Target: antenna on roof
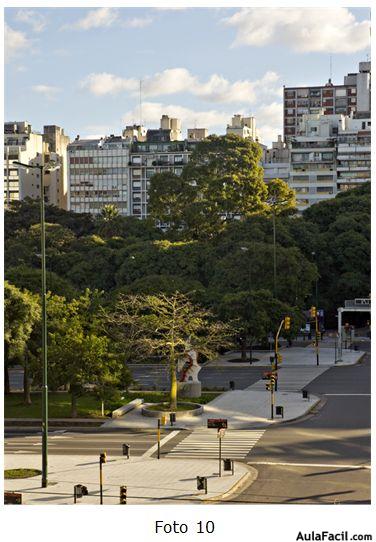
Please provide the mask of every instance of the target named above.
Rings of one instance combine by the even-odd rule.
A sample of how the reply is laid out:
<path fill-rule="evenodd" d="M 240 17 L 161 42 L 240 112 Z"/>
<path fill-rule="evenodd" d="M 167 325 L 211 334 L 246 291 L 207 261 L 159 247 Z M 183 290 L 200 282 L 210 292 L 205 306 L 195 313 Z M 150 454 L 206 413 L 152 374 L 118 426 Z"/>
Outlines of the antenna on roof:
<path fill-rule="evenodd" d="M 139 84 L 139 105 L 140 123 L 140 127 L 142 124 L 142 79 L 140 79 Z"/>
<path fill-rule="evenodd" d="M 330 72 L 329 79 L 331 83 L 332 80 L 332 54 L 330 54 Z"/>

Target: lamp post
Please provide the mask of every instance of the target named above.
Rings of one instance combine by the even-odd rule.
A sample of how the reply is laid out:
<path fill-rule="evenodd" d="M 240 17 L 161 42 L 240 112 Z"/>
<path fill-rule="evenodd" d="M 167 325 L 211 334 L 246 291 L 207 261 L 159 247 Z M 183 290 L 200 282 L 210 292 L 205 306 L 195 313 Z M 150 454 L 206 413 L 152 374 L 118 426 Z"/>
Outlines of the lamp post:
<path fill-rule="evenodd" d="M 276 205 L 283 205 L 289 201 L 287 200 L 279 200 L 277 196 L 271 196 L 266 202 L 271 206 L 272 210 L 273 226 L 273 297 L 276 297 L 277 289 L 277 271 L 276 238 Z"/>
<path fill-rule="evenodd" d="M 48 483 L 48 399 L 47 344 L 47 324 L 46 301 L 46 266 L 45 243 L 45 212 L 44 189 L 44 168 L 47 167 L 50 169 L 56 167 L 55 162 L 43 163 L 43 155 L 42 158 L 42 164 L 34 165 L 22 163 L 16 160 L 12 163 L 25 168 L 38 169 L 40 173 L 40 215 L 41 237 L 41 277 L 42 325 L 42 416 L 42 488 L 47 487 Z"/>

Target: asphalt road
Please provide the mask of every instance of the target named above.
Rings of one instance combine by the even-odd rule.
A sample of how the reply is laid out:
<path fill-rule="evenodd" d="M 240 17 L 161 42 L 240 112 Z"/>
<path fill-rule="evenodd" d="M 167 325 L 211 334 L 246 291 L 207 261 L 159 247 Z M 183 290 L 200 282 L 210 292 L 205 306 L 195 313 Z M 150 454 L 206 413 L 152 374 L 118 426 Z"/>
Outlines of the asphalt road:
<path fill-rule="evenodd" d="M 249 362 L 242 367 L 237 366 L 231 367 L 213 367 L 209 365 L 202 367 L 199 376 L 203 388 L 210 389 L 229 389 L 229 382 L 234 380 L 236 389 L 243 389 L 258 381 L 261 377 L 266 368 L 249 366 Z M 168 370 L 166 365 L 148 365 L 140 364 L 129 366 L 131 370 L 133 377 L 143 389 L 168 389 L 169 381 Z"/>
<path fill-rule="evenodd" d="M 156 443 L 156 431 L 140 431 L 104 432 L 98 430 L 85 432 L 59 431 L 50 433 L 49 438 L 49 453 L 57 455 L 92 455 L 96 456 L 102 451 L 106 451 L 109 457 L 122 456 L 122 443 L 130 444 L 131 455 L 137 456 L 141 456 Z M 7 435 L 4 444 L 5 453 L 41 453 L 41 433 L 29 435 Z M 161 430 L 161 438 L 168 434 Z"/>
<path fill-rule="evenodd" d="M 258 470 L 258 479 L 233 500 L 245 503 L 353 503 L 370 503 L 370 497 L 370 448 L 370 357 L 367 353 L 363 363 L 354 366 L 344 367 L 334 367 L 310 383 L 306 388 L 311 392 L 322 396 L 323 406 L 302 420 L 281 425 L 267 430 L 247 458 L 247 462 Z"/>

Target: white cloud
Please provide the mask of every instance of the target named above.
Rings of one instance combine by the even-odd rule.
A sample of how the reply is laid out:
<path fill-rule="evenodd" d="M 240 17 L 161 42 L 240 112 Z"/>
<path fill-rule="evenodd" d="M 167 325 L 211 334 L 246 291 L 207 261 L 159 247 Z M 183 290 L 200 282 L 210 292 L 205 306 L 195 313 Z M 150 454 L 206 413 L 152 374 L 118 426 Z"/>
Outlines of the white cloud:
<path fill-rule="evenodd" d="M 129 28 L 143 28 L 150 25 L 153 21 L 150 17 L 145 17 L 141 18 L 135 17 L 136 18 L 127 19 L 123 21 L 122 26 Z"/>
<path fill-rule="evenodd" d="M 65 25 L 61 28 L 66 29 L 74 29 L 87 30 L 95 28 L 108 27 L 112 26 L 116 22 L 118 21 L 118 11 L 115 9 L 106 7 L 102 7 L 104 8 L 95 9 L 88 12 L 86 16 L 72 24 Z"/>
<path fill-rule="evenodd" d="M 162 114 L 166 114 L 171 117 L 181 119 L 183 125 L 187 128 L 193 127 L 196 125 L 199 127 L 205 127 L 209 128 L 213 126 L 223 125 L 225 127 L 230 118 L 229 114 L 217 110 L 199 111 L 177 105 L 167 105 L 155 102 L 144 102 L 142 105 L 142 120 L 145 125 L 158 125 Z M 139 119 L 139 108 L 135 109 L 126 113 L 123 118 L 123 124 L 130 124 Z"/>
<path fill-rule="evenodd" d="M 236 28 L 237 34 L 233 46 L 248 45 L 259 47 L 271 44 L 283 44 L 290 47 L 295 51 L 304 53 L 311 52 L 353 53 L 367 48 L 370 44 L 370 22 L 366 20 L 358 22 L 353 14 L 345 7 L 325 8 L 321 7 L 315 8 L 278 8 L 243 8 L 230 17 L 223 20 L 226 24 Z"/>
<path fill-rule="evenodd" d="M 259 96 L 279 96 L 281 92 L 281 87 L 278 74 L 274 72 L 266 72 L 262 78 L 252 81 L 246 79 L 231 82 L 219 74 L 212 74 L 206 82 L 200 82 L 197 77 L 184 68 L 171 68 L 147 77 L 142 80 L 142 90 L 143 96 L 151 97 L 181 93 L 188 93 L 207 101 L 219 103 L 254 103 Z M 98 96 L 128 91 L 135 95 L 139 92 L 139 81 L 133 78 L 124 78 L 107 73 L 92 73 L 81 82 L 81 87 L 86 88 L 92 93 Z"/>
<path fill-rule="evenodd" d="M 279 134 L 282 134 L 283 108 L 282 102 L 273 102 L 269 104 L 260 106 L 255 112 L 256 123 L 261 142 L 270 144 L 272 141 L 276 141 Z"/>
<path fill-rule="evenodd" d="M 135 92 L 139 87 L 139 81 L 136 79 L 124 79 L 108 73 L 105 72 L 101 73 L 93 73 L 86 77 L 81 83 L 81 88 L 87 88 L 93 95 L 99 96 L 109 94 L 116 94 L 123 91 L 131 91 Z"/>
<path fill-rule="evenodd" d="M 33 91 L 44 96 L 45 98 L 50 99 L 50 100 L 55 98 L 57 93 L 60 92 L 60 88 L 53 86 L 41 84 L 37 85 L 35 85 L 31 87 Z"/>
<path fill-rule="evenodd" d="M 17 11 L 15 17 L 15 21 L 23 23 L 28 24 L 34 32 L 39 32 L 43 31 L 46 25 L 46 20 L 45 16 L 32 10 L 25 9 L 21 9 Z"/>
<path fill-rule="evenodd" d="M 25 49 L 29 49 L 31 45 L 31 41 L 27 38 L 25 33 L 12 29 L 9 25 L 5 24 L 4 34 L 5 56 L 6 61 L 8 61 L 12 58 L 18 54 L 23 52 Z"/>

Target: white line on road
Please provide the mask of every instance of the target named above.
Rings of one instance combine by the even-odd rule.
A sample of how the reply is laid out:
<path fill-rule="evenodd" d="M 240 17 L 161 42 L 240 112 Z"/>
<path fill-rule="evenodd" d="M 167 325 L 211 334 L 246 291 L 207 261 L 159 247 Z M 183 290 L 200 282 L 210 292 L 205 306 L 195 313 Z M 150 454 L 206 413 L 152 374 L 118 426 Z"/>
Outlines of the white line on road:
<path fill-rule="evenodd" d="M 253 465 L 260 465 L 283 466 L 305 467 L 322 468 L 336 468 L 340 469 L 344 468 L 353 469 L 366 469 L 370 470 L 372 466 L 368 465 L 359 465 L 337 464 L 330 464 L 308 463 L 295 463 L 283 462 L 253 461 L 249 461 L 246 463 Z"/>
<path fill-rule="evenodd" d="M 169 434 L 160 441 L 160 446 L 164 445 L 167 442 L 179 433 L 179 430 L 174 430 L 176 431 L 173 431 Z M 157 443 L 154 445 L 144 453 L 142 457 L 151 457 L 151 456 L 158 448 L 158 443 Z"/>

